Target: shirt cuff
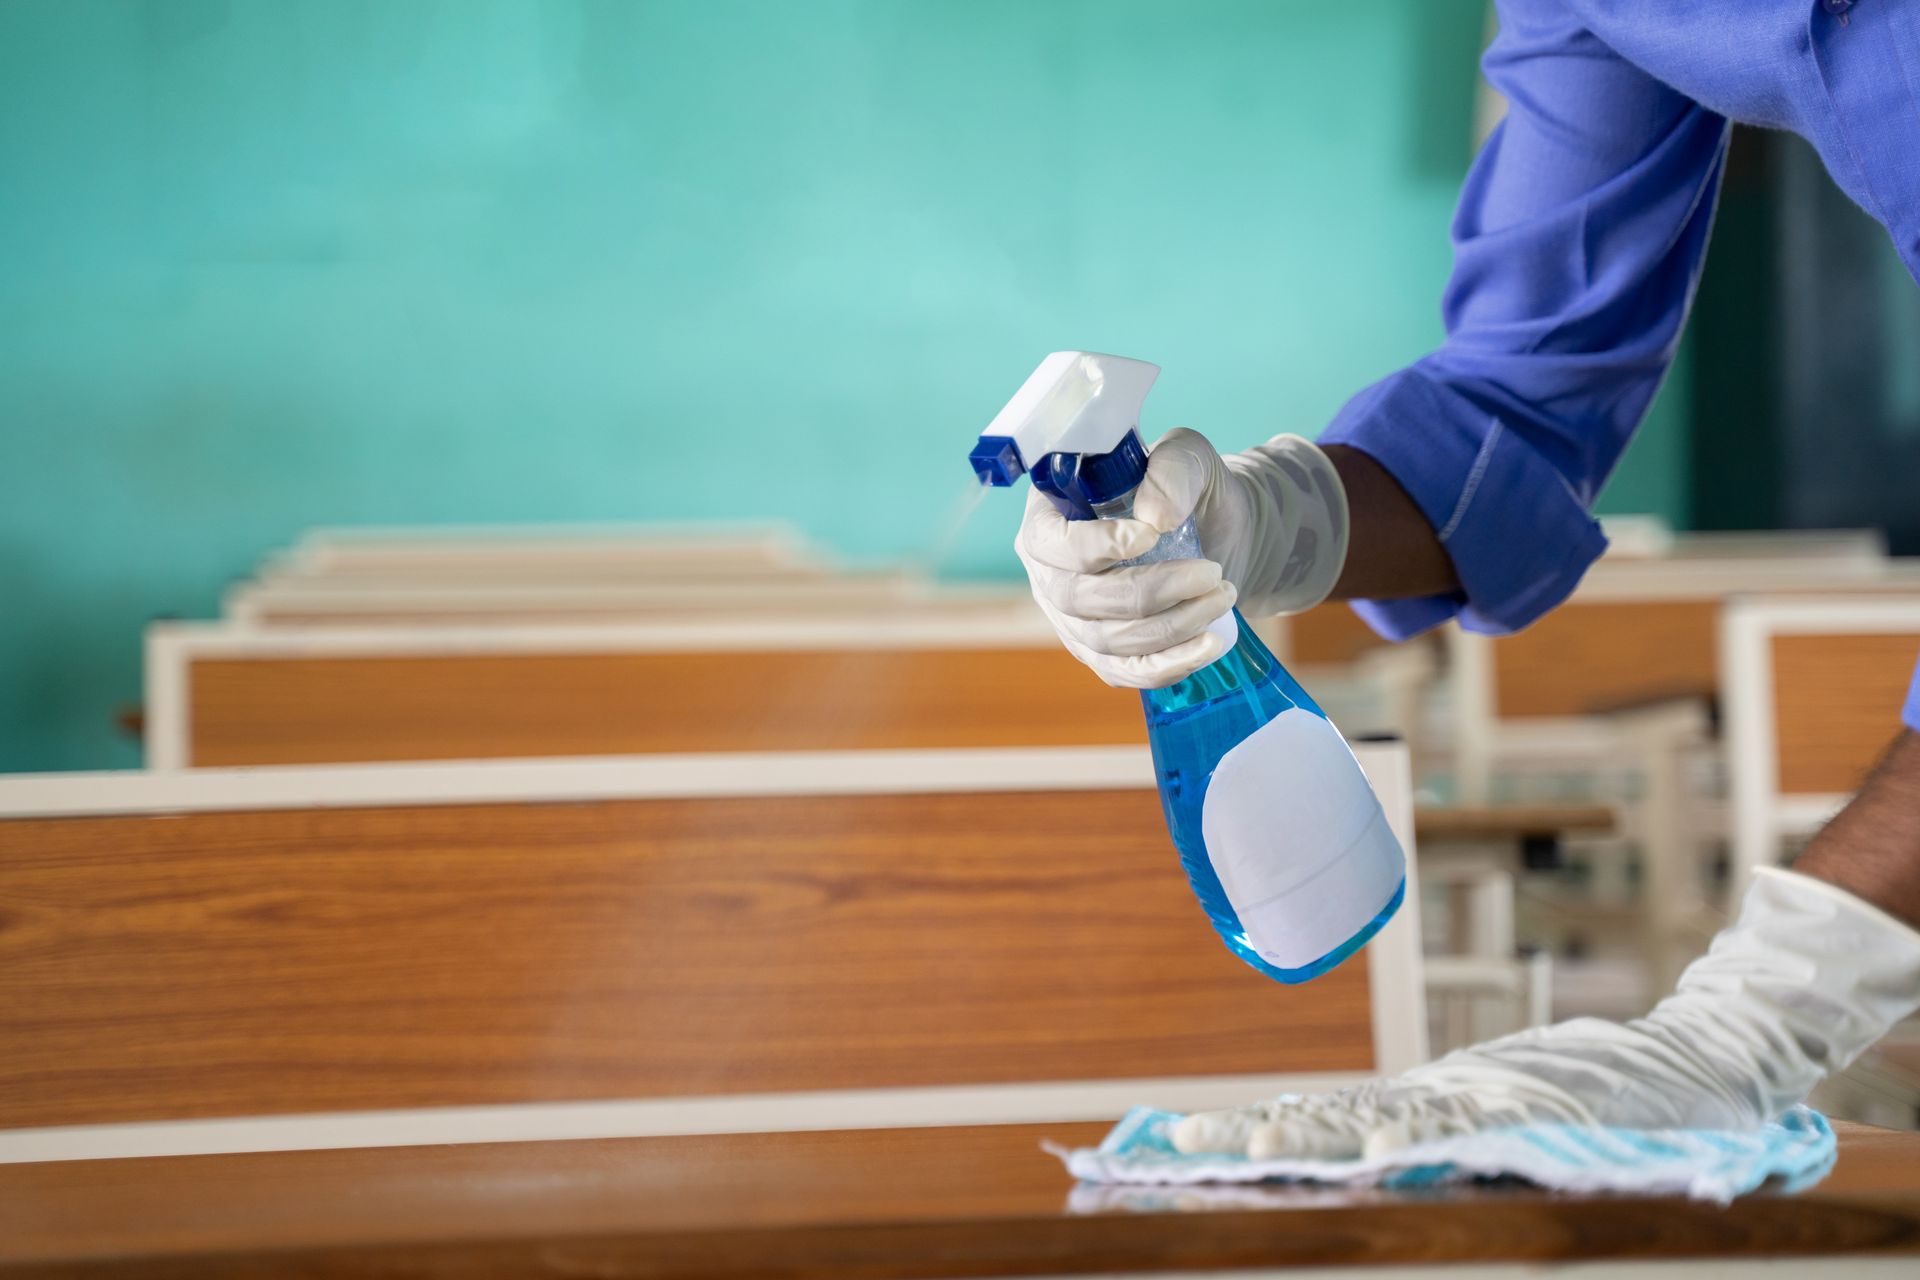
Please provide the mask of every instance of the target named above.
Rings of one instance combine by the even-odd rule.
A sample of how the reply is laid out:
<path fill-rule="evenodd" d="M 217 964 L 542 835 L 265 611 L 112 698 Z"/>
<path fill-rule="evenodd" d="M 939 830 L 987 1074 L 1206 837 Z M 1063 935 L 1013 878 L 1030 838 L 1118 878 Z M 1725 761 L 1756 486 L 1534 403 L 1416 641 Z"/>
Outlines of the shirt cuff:
<path fill-rule="evenodd" d="M 1906 726 L 1916 732 L 1920 732 L 1920 665 L 1917 665 L 1913 681 L 1909 690 L 1902 717 Z"/>
<path fill-rule="evenodd" d="M 1436 530 L 1463 586 L 1457 594 L 1409 600 L 1353 602 L 1356 610 L 1376 630 L 1391 639 L 1404 639 L 1457 616 L 1466 630 L 1499 635 L 1522 628 L 1564 600 L 1608 544 L 1598 524 L 1565 477 L 1517 427 L 1486 411 L 1414 366 L 1373 385 L 1349 402 L 1319 439 L 1320 445 L 1348 445 L 1374 458 L 1397 479 Z"/>

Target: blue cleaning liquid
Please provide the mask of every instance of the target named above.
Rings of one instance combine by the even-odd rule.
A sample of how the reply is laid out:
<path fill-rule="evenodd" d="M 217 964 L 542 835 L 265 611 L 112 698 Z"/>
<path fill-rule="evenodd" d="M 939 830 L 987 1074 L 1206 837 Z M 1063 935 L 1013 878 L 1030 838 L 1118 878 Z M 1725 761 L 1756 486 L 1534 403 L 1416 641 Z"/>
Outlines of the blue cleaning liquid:
<path fill-rule="evenodd" d="M 1141 691 L 1166 820 L 1190 883 L 1212 924 L 1230 950 L 1249 966 L 1283 983 L 1303 983 L 1337 966 L 1367 943 L 1400 907 L 1405 894 L 1404 874 L 1386 905 L 1353 936 L 1317 959 L 1295 968 L 1279 968 L 1262 957 L 1250 942 L 1210 860 L 1202 832 L 1203 805 L 1215 768 L 1229 751 L 1284 712 L 1298 707 L 1326 720 L 1325 714 L 1255 635 L 1235 609 L 1238 639 L 1228 654 L 1184 680 L 1166 688 Z"/>

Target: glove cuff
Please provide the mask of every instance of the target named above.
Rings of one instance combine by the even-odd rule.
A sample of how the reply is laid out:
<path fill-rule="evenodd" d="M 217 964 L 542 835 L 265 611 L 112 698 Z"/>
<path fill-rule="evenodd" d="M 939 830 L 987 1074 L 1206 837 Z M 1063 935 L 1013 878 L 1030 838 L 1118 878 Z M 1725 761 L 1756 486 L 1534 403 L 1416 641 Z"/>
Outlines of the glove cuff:
<path fill-rule="evenodd" d="M 1298 613 L 1321 603 L 1330 594 L 1343 569 L 1349 545 L 1349 515 L 1344 485 L 1333 463 L 1316 444 L 1298 435 L 1283 434 L 1260 446 L 1226 458 L 1224 463 L 1247 487 L 1254 522 L 1253 557 L 1241 589 L 1243 610 L 1263 615 Z"/>
<path fill-rule="evenodd" d="M 1762 1120 L 1802 1099 L 1821 1078 L 1842 1069 L 1920 1004 L 1920 932 L 1838 887 L 1798 873 L 1763 868 L 1751 883 L 1736 922 L 1717 936 L 1707 954 L 1686 969 L 1673 995 L 1656 1008 L 1643 1025 L 1668 1029 L 1674 1042 L 1721 1064 L 1718 1073 Z"/>
<path fill-rule="evenodd" d="M 1873 929 L 1887 931 L 1890 937 L 1903 937 L 1920 965 L 1920 930 L 1886 911 L 1831 882 L 1786 868 L 1763 866 L 1752 869 L 1756 882 L 1775 881 L 1782 892 L 1819 894 L 1829 897 L 1844 911 L 1855 914 L 1870 922 Z M 1916 990 L 1916 999 L 1920 999 L 1920 990 Z"/>

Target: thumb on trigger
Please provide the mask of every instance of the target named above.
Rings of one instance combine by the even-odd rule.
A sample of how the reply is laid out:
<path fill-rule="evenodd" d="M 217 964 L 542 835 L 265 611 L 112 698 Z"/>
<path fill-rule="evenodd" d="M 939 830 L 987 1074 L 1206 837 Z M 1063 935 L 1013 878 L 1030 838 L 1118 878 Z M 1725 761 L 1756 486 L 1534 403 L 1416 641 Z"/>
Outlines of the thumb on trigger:
<path fill-rule="evenodd" d="M 1217 462 L 1217 453 L 1203 436 L 1189 429 L 1179 428 L 1164 435 L 1150 451 L 1147 470 L 1134 500 L 1133 517 L 1163 533 L 1173 530 L 1191 516 L 1207 488 Z"/>

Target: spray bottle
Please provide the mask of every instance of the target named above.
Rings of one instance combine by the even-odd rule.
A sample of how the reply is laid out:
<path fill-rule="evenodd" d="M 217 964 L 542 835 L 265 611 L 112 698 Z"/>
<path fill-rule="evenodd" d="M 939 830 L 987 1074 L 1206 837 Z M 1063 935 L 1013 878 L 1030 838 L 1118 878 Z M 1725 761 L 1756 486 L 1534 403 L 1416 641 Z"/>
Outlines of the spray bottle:
<path fill-rule="evenodd" d="M 1370 940 L 1401 904 L 1405 890 L 1405 857 L 1348 745 L 1318 706 L 1252 632 L 1235 608 L 1210 627 L 1230 646 L 1222 658 L 1170 687 L 1141 691 L 1165 818 L 1192 888 L 1229 950 L 1258 971 L 1285 983 L 1304 982 L 1335 967 Z M 1145 362 L 1086 352 L 1056 352 L 1045 359 L 980 437 L 969 458 L 982 484 L 1009 487 L 1025 473 L 1068 519 L 1128 518 L 1148 453 L 1137 428 L 1140 409 L 1159 369 Z M 1128 565 L 1199 556 L 1202 549 L 1191 517 Z"/>

